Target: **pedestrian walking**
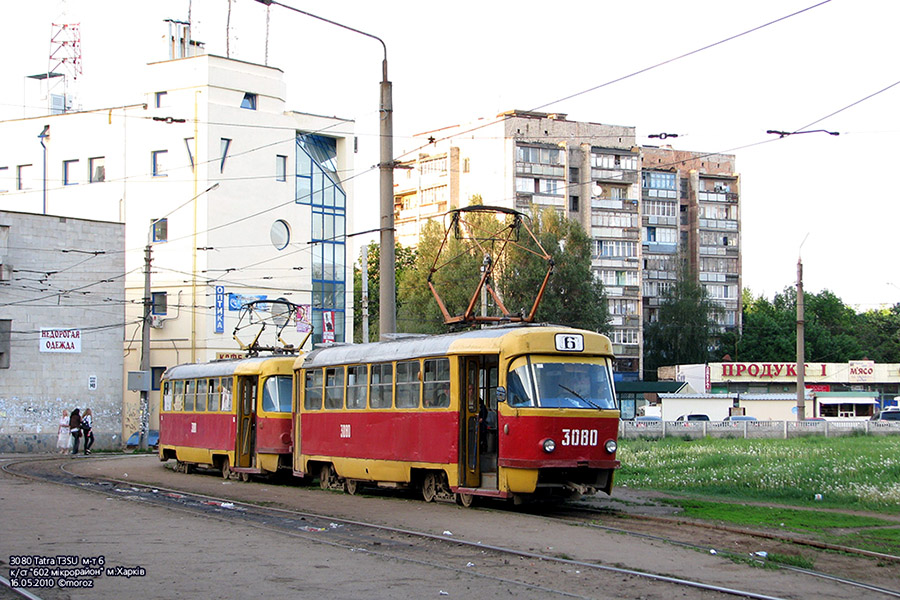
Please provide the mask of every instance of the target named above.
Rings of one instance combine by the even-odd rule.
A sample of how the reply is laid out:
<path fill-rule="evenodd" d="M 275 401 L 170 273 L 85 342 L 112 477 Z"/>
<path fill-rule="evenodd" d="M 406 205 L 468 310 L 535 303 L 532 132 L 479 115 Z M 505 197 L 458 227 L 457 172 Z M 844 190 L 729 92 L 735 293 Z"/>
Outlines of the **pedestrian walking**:
<path fill-rule="evenodd" d="M 59 423 L 58 432 L 57 448 L 60 454 L 65 454 L 70 451 L 72 439 L 70 433 L 69 418 L 69 414 L 68 410 L 64 409 Z"/>
<path fill-rule="evenodd" d="M 71 436 L 73 439 L 73 445 L 72 454 L 77 456 L 81 435 L 82 435 L 81 424 L 81 416 L 79 408 L 75 408 L 69 418 L 69 427 Z"/>
<path fill-rule="evenodd" d="M 94 435 L 92 432 L 93 419 L 92 415 L 92 411 L 90 408 L 86 408 L 81 421 L 81 427 L 84 437 L 84 454 L 87 455 L 91 453 L 90 449 L 94 442 Z"/>

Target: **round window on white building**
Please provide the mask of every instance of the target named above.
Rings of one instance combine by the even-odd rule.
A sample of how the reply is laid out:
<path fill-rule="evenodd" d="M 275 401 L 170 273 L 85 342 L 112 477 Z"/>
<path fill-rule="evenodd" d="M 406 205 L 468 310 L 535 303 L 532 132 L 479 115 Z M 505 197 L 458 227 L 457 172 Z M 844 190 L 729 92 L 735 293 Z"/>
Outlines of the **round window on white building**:
<path fill-rule="evenodd" d="M 283 220 L 276 220 L 272 225 L 270 232 L 271 243 L 279 250 L 285 249 L 288 245 L 290 241 L 290 228 L 287 222 Z"/>

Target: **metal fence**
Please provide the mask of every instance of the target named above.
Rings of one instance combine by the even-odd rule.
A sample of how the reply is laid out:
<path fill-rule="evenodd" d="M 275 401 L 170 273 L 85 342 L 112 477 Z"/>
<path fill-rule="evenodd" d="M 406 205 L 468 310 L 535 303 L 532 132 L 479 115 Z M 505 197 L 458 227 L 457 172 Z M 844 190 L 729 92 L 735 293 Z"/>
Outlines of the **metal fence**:
<path fill-rule="evenodd" d="M 619 439 L 676 437 L 693 438 L 713 437 L 738 438 L 786 438 L 810 435 L 821 435 L 829 437 L 853 434 L 878 435 L 900 435 L 900 422 L 895 421 L 847 420 L 824 421 L 639 421 L 620 420 Z"/>

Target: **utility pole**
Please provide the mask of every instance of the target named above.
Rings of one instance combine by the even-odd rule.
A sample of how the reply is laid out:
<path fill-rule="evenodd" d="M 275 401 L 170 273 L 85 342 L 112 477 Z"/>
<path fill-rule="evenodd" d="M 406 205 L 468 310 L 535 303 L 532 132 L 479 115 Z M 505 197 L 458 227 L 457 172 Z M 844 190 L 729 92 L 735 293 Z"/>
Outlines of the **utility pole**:
<path fill-rule="evenodd" d="M 802 259 L 798 258 L 797 269 L 797 339 L 796 343 L 797 399 L 797 421 L 805 421 L 805 358 L 804 335 L 804 303 L 802 277 Z"/>
<path fill-rule="evenodd" d="M 152 249 L 149 239 L 144 252 L 144 286 L 141 355 L 140 360 L 140 371 L 146 373 L 150 372 L 150 317 L 152 300 L 151 293 L 151 259 Z M 140 437 L 139 448 L 143 451 L 147 450 L 148 439 L 149 405 L 148 390 L 142 389 L 140 393 Z"/>
<path fill-rule="evenodd" d="M 393 151 L 392 85 L 388 78 L 388 67 L 386 43 L 376 36 L 274 0 L 255 0 L 267 6 L 276 5 L 376 40 L 382 45 L 384 52 L 382 67 L 382 80 L 380 86 L 380 158 L 379 162 L 380 178 L 380 249 L 379 276 L 380 284 L 379 293 L 379 335 L 396 333 L 395 246 L 394 222 L 393 173 L 394 166 Z"/>

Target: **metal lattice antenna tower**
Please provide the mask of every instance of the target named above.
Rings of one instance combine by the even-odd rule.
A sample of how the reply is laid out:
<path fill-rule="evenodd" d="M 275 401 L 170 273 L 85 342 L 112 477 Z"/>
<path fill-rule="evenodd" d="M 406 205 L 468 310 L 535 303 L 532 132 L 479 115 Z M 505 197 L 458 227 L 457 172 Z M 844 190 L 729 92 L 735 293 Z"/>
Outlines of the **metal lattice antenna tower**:
<path fill-rule="evenodd" d="M 77 84 L 82 72 L 82 60 L 80 23 L 65 23 L 61 24 L 53 23 L 52 27 L 50 45 L 50 53 L 48 65 L 48 82 L 50 74 L 55 73 L 63 75 L 62 79 L 64 103 L 63 112 L 67 111 L 76 106 Z M 48 100 L 51 104 L 50 108 L 53 109 L 51 92 L 48 88 Z"/>

